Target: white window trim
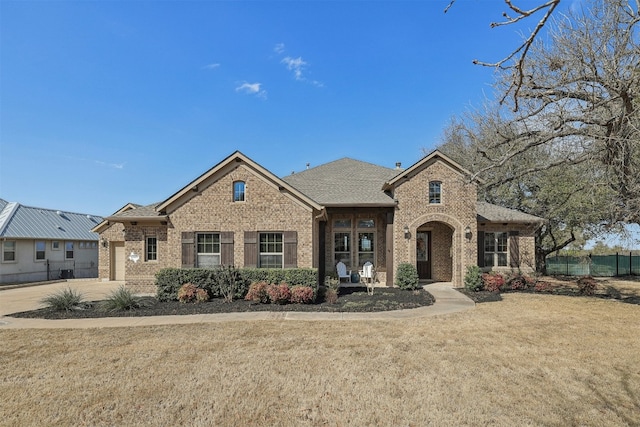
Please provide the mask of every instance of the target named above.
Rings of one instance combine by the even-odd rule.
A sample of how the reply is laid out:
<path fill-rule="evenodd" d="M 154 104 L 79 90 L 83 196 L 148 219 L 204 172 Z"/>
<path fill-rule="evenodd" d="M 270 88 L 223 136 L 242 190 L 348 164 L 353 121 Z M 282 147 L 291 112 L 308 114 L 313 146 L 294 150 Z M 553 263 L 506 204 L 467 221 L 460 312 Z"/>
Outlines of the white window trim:
<path fill-rule="evenodd" d="M 75 258 L 75 245 L 73 241 L 65 241 L 64 246 L 64 259 L 67 260 L 74 260 Z M 72 246 L 72 250 L 71 251 L 73 255 L 73 256 L 69 258 L 68 255 L 67 245 L 69 242 Z"/>
<path fill-rule="evenodd" d="M 3 264 L 4 263 L 16 263 L 18 262 L 17 255 L 17 241 L 11 240 L 4 240 L 6 241 L 2 241 L 1 250 L 2 248 L 2 255 L 1 255 Z M 14 259 L 12 260 L 5 260 L 5 245 L 6 243 L 10 243 L 12 242 L 14 244 L 13 249 Z"/>
<path fill-rule="evenodd" d="M 443 203 L 443 188 L 442 181 L 436 180 L 431 180 L 433 181 L 429 181 L 428 196 L 428 200 L 429 204 L 436 205 L 442 205 Z M 436 202 L 432 202 L 431 191 L 431 185 L 434 184 L 438 184 L 439 192 L 438 191 L 439 200 Z"/>
<path fill-rule="evenodd" d="M 509 239 L 510 237 L 508 232 L 500 231 L 489 231 L 485 233 L 485 242 L 482 244 L 485 245 L 484 252 L 485 260 L 485 267 L 496 268 L 504 268 L 509 267 L 510 263 L 509 256 Z M 498 251 L 498 234 L 502 234 L 506 235 L 506 247 L 505 251 Z M 486 251 L 486 243 L 487 235 L 494 235 L 494 251 Z M 499 254 L 505 254 L 505 265 L 499 265 Z M 486 265 L 486 258 L 487 254 L 492 254 L 492 261 L 491 265 Z"/>
<path fill-rule="evenodd" d="M 146 236 L 145 239 L 145 252 L 144 250 L 145 258 L 145 262 L 150 262 L 154 263 L 158 262 L 158 241 L 157 236 Z M 155 239 L 155 259 L 149 259 L 149 252 L 148 250 L 149 246 L 149 239 Z"/>
<path fill-rule="evenodd" d="M 258 238 L 258 268 L 284 268 L 284 233 L 280 232 L 260 232 Z M 280 235 L 280 242 L 266 242 L 267 245 L 275 243 L 281 245 L 281 252 L 262 252 L 262 245 L 261 238 L 265 235 Z M 262 267 L 261 262 L 262 256 L 272 256 L 275 255 L 279 255 L 281 267 Z"/>
<path fill-rule="evenodd" d="M 41 241 L 34 241 L 34 262 L 45 262 L 46 260 L 46 241 L 39 240 Z M 41 252 L 45 253 L 44 254 L 44 256 L 42 259 L 38 259 L 37 256 L 38 252 L 37 245 L 39 242 L 43 243 L 44 248 Z"/>
<path fill-rule="evenodd" d="M 247 197 L 246 190 L 247 186 L 245 181 L 241 180 L 237 180 L 233 182 L 233 186 L 232 191 L 233 191 L 232 198 L 233 202 L 236 203 L 242 203 L 246 202 L 246 195 Z M 242 199 L 240 199 L 236 200 L 236 184 L 242 184 Z"/>
<path fill-rule="evenodd" d="M 196 235 L 196 246 L 195 255 L 196 267 L 201 268 L 207 268 L 200 265 L 199 260 L 199 255 L 217 256 L 218 260 L 217 266 L 220 266 L 222 261 L 221 258 L 221 251 L 220 232 L 197 232 Z M 202 235 L 218 235 L 218 252 L 199 252 L 198 247 L 198 238 Z M 215 242 L 214 245 L 215 247 Z"/>
<path fill-rule="evenodd" d="M 56 251 L 61 249 L 60 246 L 60 241 L 52 241 L 51 244 L 51 250 L 56 250 Z M 57 244 L 57 248 L 56 246 Z"/>

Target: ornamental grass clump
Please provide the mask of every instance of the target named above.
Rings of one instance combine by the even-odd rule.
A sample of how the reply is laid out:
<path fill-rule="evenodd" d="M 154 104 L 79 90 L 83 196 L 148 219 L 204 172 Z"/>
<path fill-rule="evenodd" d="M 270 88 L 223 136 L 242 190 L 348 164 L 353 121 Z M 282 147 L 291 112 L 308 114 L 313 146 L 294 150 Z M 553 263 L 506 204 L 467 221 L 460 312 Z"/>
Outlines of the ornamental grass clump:
<path fill-rule="evenodd" d="M 142 307 L 141 299 L 139 297 L 135 297 L 131 291 L 123 285 L 110 293 L 105 300 L 101 302 L 100 308 L 105 311 L 127 311 L 136 309 Z"/>
<path fill-rule="evenodd" d="M 65 288 L 44 297 L 41 301 L 46 307 L 58 311 L 68 311 L 82 309 L 84 308 L 89 304 L 84 301 L 84 297 L 82 293 L 76 290 L 69 288 Z"/>

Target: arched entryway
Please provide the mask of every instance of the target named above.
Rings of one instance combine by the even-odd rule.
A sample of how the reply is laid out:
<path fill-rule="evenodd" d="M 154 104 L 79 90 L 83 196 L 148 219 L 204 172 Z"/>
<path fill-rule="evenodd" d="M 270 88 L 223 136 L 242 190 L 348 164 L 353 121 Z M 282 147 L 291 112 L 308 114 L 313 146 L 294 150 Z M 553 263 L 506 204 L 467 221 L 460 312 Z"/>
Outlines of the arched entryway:
<path fill-rule="evenodd" d="M 417 227 L 416 231 L 415 246 L 415 252 L 416 266 L 420 280 L 434 280 L 438 281 L 451 282 L 453 278 L 454 242 L 453 244 L 454 229 L 446 223 L 438 221 L 429 221 Z"/>

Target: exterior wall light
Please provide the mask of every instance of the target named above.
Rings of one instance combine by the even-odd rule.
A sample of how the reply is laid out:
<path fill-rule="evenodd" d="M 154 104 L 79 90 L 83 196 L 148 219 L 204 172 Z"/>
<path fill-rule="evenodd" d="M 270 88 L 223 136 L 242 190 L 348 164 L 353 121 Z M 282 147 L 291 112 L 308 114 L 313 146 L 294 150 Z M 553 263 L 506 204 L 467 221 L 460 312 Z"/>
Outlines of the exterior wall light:
<path fill-rule="evenodd" d="M 101 239 L 101 244 L 103 248 L 107 248 L 108 246 L 108 240 L 104 238 Z"/>
<path fill-rule="evenodd" d="M 410 232 L 409 227 L 405 225 L 403 229 L 405 239 L 409 239 L 410 237 Z"/>
<path fill-rule="evenodd" d="M 472 234 L 471 228 L 468 226 L 467 225 L 464 231 L 466 239 L 469 241 L 471 240 Z"/>

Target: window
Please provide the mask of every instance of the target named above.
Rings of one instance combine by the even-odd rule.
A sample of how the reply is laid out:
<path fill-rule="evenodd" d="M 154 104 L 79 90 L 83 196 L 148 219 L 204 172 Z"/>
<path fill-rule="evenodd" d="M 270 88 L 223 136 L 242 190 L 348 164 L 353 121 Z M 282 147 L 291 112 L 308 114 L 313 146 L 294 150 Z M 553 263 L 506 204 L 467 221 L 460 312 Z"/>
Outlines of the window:
<path fill-rule="evenodd" d="M 487 267 L 498 267 L 507 266 L 507 259 L 508 237 L 507 232 L 485 232 L 484 243 L 484 265 Z"/>
<path fill-rule="evenodd" d="M 197 244 L 196 265 L 197 267 L 210 268 L 219 266 L 221 261 L 220 258 L 220 237 L 219 233 L 197 233 Z"/>
<path fill-rule="evenodd" d="M 351 234 L 348 232 L 335 232 L 334 235 L 334 265 L 339 262 L 343 262 L 349 269 L 351 263 L 350 246 L 351 248 L 350 240 Z"/>
<path fill-rule="evenodd" d="M 74 257 L 74 243 L 72 242 L 65 242 L 65 259 L 73 259 Z"/>
<path fill-rule="evenodd" d="M 245 182 L 241 181 L 237 181 L 233 183 L 233 200 L 234 202 L 238 202 L 245 201 Z"/>
<path fill-rule="evenodd" d="M 157 238 L 154 236 L 149 236 L 151 237 L 146 237 L 146 261 L 157 261 Z"/>
<path fill-rule="evenodd" d="M 16 242 L 14 241 L 3 241 L 2 261 L 5 262 L 12 262 L 16 261 Z"/>
<path fill-rule="evenodd" d="M 36 241 L 35 244 L 35 257 L 36 261 L 40 261 L 45 260 L 45 251 L 46 245 L 44 241 Z"/>
<path fill-rule="evenodd" d="M 259 268 L 283 268 L 283 233 L 261 233 L 259 240 Z"/>
<path fill-rule="evenodd" d="M 441 202 L 441 182 L 437 181 L 431 181 L 429 184 L 429 203 L 432 204 L 440 204 Z"/>
<path fill-rule="evenodd" d="M 58 241 L 53 241 L 52 240 L 51 245 L 52 250 L 59 250 L 60 248 L 60 242 Z"/>
<path fill-rule="evenodd" d="M 358 232 L 358 265 L 361 266 L 365 264 L 366 262 L 370 262 L 375 265 L 374 246 L 374 233 L 370 232 Z"/>

